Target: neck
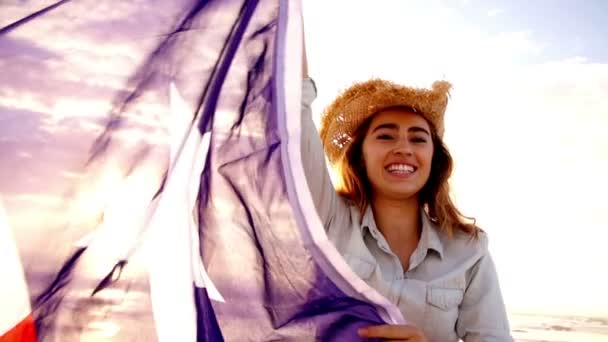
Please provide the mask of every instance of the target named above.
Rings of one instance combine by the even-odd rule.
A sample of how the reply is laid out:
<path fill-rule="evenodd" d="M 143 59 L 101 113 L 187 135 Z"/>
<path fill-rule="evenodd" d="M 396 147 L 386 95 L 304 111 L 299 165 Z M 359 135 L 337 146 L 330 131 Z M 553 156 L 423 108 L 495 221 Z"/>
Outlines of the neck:
<path fill-rule="evenodd" d="M 372 202 L 372 208 L 376 224 L 378 228 L 382 233 L 393 250 L 397 246 L 413 244 L 417 244 L 420 237 L 422 224 L 421 223 L 419 201 L 415 195 L 410 199 L 403 200 L 403 199 L 396 200 L 384 197 L 376 196 Z"/>

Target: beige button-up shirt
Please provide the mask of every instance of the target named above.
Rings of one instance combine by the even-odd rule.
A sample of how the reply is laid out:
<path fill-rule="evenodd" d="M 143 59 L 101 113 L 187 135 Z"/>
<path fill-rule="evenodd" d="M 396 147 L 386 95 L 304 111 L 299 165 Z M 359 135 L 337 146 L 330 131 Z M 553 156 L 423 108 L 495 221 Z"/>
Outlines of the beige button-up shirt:
<path fill-rule="evenodd" d="M 477 240 L 459 231 L 451 238 L 439 230 L 424 213 L 421 237 L 417 247 L 411 256 L 409 270 L 403 270 L 400 260 L 392 251 L 376 224 L 370 207 L 361 219 L 358 208 L 348 205 L 335 191 L 328 174 L 321 142 L 312 119 L 310 106 L 317 94 L 312 81 L 306 78 L 303 83 L 302 102 L 302 157 L 307 180 L 317 210 L 325 226 L 328 236 L 354 271 L 359 276 L 398 307 L 408 322 L 423 330 L 428 341 L 445 342 L 463 340 L 467 342 L 482 341 L 487 342 L 512 341 L 507 317 L 494 264 L 488 250 L 487 236 L 483 232 Z"/>

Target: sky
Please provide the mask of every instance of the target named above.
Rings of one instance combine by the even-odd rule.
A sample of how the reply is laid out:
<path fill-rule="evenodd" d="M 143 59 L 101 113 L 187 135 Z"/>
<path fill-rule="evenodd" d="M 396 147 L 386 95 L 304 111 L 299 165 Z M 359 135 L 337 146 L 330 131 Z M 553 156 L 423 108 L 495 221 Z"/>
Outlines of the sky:
<path fill-rule="evenodd" d="M 507 308 L 511 312 L 592 315 L 608 315 L 608 272 L 604 271 L 608 256 L 608 199 L 608 183 L 605 178 L 608 173 L 608 50 L 608 26 L 604 22 L 608 14 L 608 1 L 478 1 L 474 0 L 428 1 L 326 1 L 304 0 L 304 19 L 310 74 L 317 83 L 319 94 L 313 106 L 317 121 L 323 109 L 341 91 L 354 82 L 377 76 L 411 86 L 429 86 L 436 79 L 448 79 L 454 86 L 446 115 L 446 142 L 455 160 L 452 188 L 456 203 L 466 215 L 473 216 L 489 236 L 491 253 L 496 263 Z"/>
<path fill-rule="evenodd" d="M 126 121 L 114 136 L 110 157 L 91 164 L 88 170 L 83 169 L 93 141 L 104 129 L 107 115 L 117 94 L 124 93 L 127 79 L 157 42 L 159 34 L 164 33 L 183 3 L 166 1 L 162 10 L 146 10 L 158 2 L 143 0 L 114 3 L 80 0 L 64 5 L 70 8 L 71 17 L 67 21 L 61 7 L 0 38 L 0 80 L 4 85 L 0 89 L 0 199 L 6 209 L 29 279 L 34 279 L 59 266 L 73 247 L 64 241 L 79 241 L 99 219 L 98 215 L 110 201 L 120 208 L 131 208 L 131 213 L 123 210 L 103 218 L 108 222 L 117 220 L 114 216 L 122 214 L 122 225 L 116 225 L 121 234 L 135 234 L 141 208 L 132 208 L 137 203 L 144 207 L 155 189 L 141 184 L 157 184 L 159 162 L 165 162 L 166 150 L 146 155 L 146 145 L 166 143 L 166 123 L 161 120 L 164 96 L 151 92 L 125 113 Z M 0 1 L 0 27 L 56 1 L 9 1 Z M 146 156 L 142 167 L 125 181 L 124 176 L 132 156 Z M 32 281 L 31 292 L 36 294 L 38 282 Z M 127 247 L 114 245 L 116 253 Z M 45 234 L 39 234 L 41 227 L 45 227 Z M 120 240 L 128 246 L 129 238 Z"/>
<path fill-rule="evenodd" d="M 490 235 L 490 249 L 496 263 L 507 306 L 511 312 L 576 314 L 608 316 L 608 272 L 603 271 L 608 260 L 608 206 L 607 195 L 608 151 L 608 39 L 608 1 L 528 1 L 434 0 L 390 1 L 304 0 L 304 19 L 310 74 L 318 85 L 319 95 L 313 107 L 317 119 L 324 106 L 351 83 L 375 76 L 410 85 L 427 86 L 437 79 L 448 79 L 454 86 L 446 117 L 446 141 L 456 162 L 452 182 L 454 199 L 465 214 L 476 217 L 480 226 Z M 0 165 L 12 165 L 0 168 L 0 192 L 16 234 L 19 245 L 37 248 L 45 241 L 22 243 L 42 239 L 27 233 L 42 224 L 53 225 L 52 209 L 62 204 L 60 197 L 67 184 L 81 179 L 78 167 L 84 162 L 71 157 L 81 155 L 104 126 L 100 119 L 108 111 L 114 93 L 122 91 L 129 70 L 141 62 L 180 6 L 180 2 L 135 0 L 126 2 L 76 1 L 70 6 L 80 6 L 80 16 L 67 21 L 58 14 L 49 14 L 32 26 L 0 39 L 0 80 L 11 79 L 11 87 L 0 87 Z M 129 123 L 118 135 L 124 147 L 137 150 L 139 140 L 157 143 L 166 138 L 157 118 L 138 113 L 157 113 L 162 96 L 154 94 L 128 115 Z M 112 197 L 120 184 L 121 175 L 119 167 L 105 171 L 75 211 L 83 215 L 95 209 L 84 205 Z M 0 27 L 22 16 L 22 0 L 9 0 L 0 4 Z M 129 19 L 135 12 L 150 14 L 137 19 L 146 21 L 145 30 Z M 148 6 L 166 6 L 163 11 L 140 11 Z M 143 174 L 140 182 L 159 175 Z"/>

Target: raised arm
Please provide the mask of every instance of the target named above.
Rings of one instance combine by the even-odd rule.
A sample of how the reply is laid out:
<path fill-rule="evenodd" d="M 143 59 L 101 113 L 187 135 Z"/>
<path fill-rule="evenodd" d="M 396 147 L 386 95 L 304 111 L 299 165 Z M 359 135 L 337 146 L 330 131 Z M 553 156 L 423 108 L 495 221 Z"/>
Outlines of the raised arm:
<path fill-rule="evenodd" d="M 333 227 L 347 228 L 350 216 L 347 207 L 343 201 L 337 194 L 332 184 L 326 164 L 325 156 L 320 137 L 312 119 L 312 114 L 311 105 L 316 96 L 316 89 L 314 83 L 308 76 L 308 71 L 306 53 L 305 47 L 303 50 L 303 59 L 302 71 L 303 75 L 302 88 L 301 121 L 301 156 L 307 183 L 317 211 L 327 232 Z"/>

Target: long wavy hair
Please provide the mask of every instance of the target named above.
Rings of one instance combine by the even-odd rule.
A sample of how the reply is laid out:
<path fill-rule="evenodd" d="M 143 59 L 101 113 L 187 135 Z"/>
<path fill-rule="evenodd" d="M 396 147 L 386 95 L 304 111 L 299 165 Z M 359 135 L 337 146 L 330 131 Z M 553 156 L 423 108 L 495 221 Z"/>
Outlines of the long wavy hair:
<path fill-rule="evenodd" d="M 446 146 L 438 136 L 433 125 L 429 123 L 434 148 L 430 176 L 426 183 L 418 193 L 420 204 L 431 220 L 442 230 L 452 237 L 455 230 L 459 230 L 477 238 L 480 229 L 476 225 L 474 219 L 463 215 L 456 207 L 450 196 L 449 179 L 453 170 L 453 160 Z M 362 215 L 370 204 L 372 193 L 371 183 L 367 177 L 367 173 L 364 165 L 362 149 L 363 141 L 371 123 L 373 116 L 365 121 L 353 134 L 351 142 L 346 148 L 344 156 L 335 165 L 338 171 L 339 181 L 337 188 L 338 193 L 358 207 Z"/>

